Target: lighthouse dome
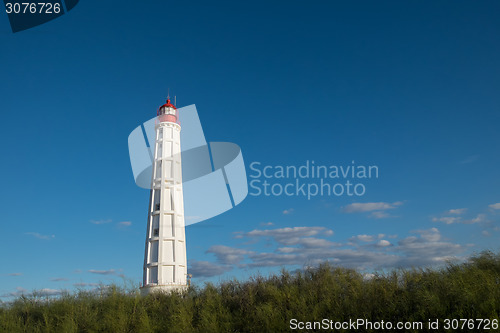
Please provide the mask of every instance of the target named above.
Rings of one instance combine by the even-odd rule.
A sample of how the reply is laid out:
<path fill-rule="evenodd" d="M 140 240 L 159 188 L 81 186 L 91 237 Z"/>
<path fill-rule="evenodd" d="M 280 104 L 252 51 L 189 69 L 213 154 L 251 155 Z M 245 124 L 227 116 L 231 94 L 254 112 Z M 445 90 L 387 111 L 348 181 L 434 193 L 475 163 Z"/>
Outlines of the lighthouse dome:
<path fill-rule="evenodd" d="M 169 98 L 168 97 L 165 104 L 159 107 L 157 114 L 158 117 L 160 122 L 169 122 L 178 123 L 178 121 L 177 108 L 171 102 Z"/>
<path fill-rule="evenodd" d="M 167 99 L 165 104 L 161 106 L 160 105 L 160 109 L 169 107 L 174 109 L 178 109 L 171 103 L 170 99 Z"/>

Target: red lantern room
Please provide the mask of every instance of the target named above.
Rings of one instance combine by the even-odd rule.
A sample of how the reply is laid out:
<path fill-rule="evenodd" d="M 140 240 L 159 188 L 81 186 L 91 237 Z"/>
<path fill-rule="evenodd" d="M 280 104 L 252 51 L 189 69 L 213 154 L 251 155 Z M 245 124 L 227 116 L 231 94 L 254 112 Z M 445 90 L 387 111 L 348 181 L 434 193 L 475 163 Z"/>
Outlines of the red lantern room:
<path fill-rule="evenodd" d="M 166 101 L 166 104 L 160 106 L 157 112 L 157 115 L 160 122 L 169 122 L 178 123 L 178 120 L 177 109 L 175 105 L 171 104 L 169 97 Z"/>

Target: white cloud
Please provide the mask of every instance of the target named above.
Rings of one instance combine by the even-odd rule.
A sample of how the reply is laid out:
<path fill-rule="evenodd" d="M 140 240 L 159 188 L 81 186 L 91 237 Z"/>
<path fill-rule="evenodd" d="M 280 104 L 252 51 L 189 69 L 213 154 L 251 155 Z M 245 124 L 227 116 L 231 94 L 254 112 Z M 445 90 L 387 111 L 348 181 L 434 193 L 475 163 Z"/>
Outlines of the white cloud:
<path fill-rule="evenodd" d="M 234 234 L 233 238 L 238 239 L 244 238 L 243 237 L 243 232 L 239 231 L 235 232 L 232 233 Z"/>
<path fill-rule="evenodd" d="M 401 252 L 404 256 L 401 257 L 398 263 L 399 266 L 419 266 L 430 265 L 444 262 L 448 259 L 455 257 L 463 251 L 466 247 L 461 245 L 442 241 L 440 231 L 436 228 L 432 228 L 427 230 L 417 230 L 413 232 L 420 235 L 419 237 L 413 236 L 409 236 L 398 242 L 398 246 L 396 246 L 394 250 Z"/>
<path fill-rule="evenodd" d="M 460 215 L 464 214 L 467 210 L 466 208 L 463 208 L 459 209 L 451 209 L 445 213 L 447 214 Z"/>
<path fill-rule="evenodd" d="M 374 235 L 367 235 L 365 234 L 354 236 L 350 238 L 349 237 L 349 241 L 354 242 L 359 242 L 357 241 L 366 242 L 372 242 L 378 239 L 382 239 L 382 238 L 386 237 L 386 235 L 381 233 L 382 234 Z M 387 238 L 395 238 L 398 236 L 394 235 L 387 235 Z"/>
<path fill-rule="evenodd" d="M 88 283 L 81 282 L 77 283 L 74 283 L 73 286 L 78 287 L 96 287 L 100 285 L 99 283 Z"/>
<path fill-rule="evenodd" d="M 384 247 L 389 246 L 392 244 L 389 241 L 385 240 L 379 240 L 376 245 L 380 247 Z"/>
<path fill-rule="evenodd" d="M 33 293 L 28 293 L 27 290 L 21 287 L 16 287 L 15 291 L 14 291 L 0 295 L 3 298 L 18 297 L 22 295 L 27 295 L 37 297 L 44 297 L 61 295 L 63 292 L 62 290 L 45 288 L 31 292 Z"/>
<path fill-rule="evenodd" d="M 397 261 L 397 256 L 380 251 L 378 252 L 361 249 L 341 249 L 340 248 L 311 248 L 307 249 L 299 248 L 295 248 L 295 251 L 282 253 L 277 252 L 271 253 L 255 253 L 249 257 L 250 260 L 249 267 L 261 267 L 293 265 L 316 265 L 322 262 L 327 261 L 347 267 L 355 267 L 359 268 L 374 267 L 381 267 Z"/>
<path fill-rule="evenodd" d="M 436 222 L 442 222 L 446 224 L 460 223 L 461 219 L 460 217 L 441 217 L 439 218 L 435 217 L 431 219 L 433 220 L 431 221 Z"/>
<path fill-rule="evenodd" d="M 441 234 L 437 228 L 413 231 L 413 235 L 391 242 L 386 239 L 390 238 L 394 239 L 398 235 L 386 235 L 381 233 L 376 235 L 369 235 L 363 234 L 351 237 L 347 243 L 339 244 L 323 238 L 334 232 L 323 227 L 295 227 L 266 230 L 256 230 L 239 234 L 244 238 L 258 241 L 263 240 L 277 245 L 274 250 L 262 252 L 257 250 L 243 249 L 221 245 L 212 246 L 207 252 L 215 254 L 217 261 L 212 268 L 209 261 L 202 264 L 214 274 L 218 272 L 226 272 L 233 267 L 250 268 L 295 265 L 295 266 L 314 265 L 327 261 L 343 266 L 361 269 L 424 266 L 442 263 L 447 259 L 459 255 L 467 247 L 442 240 Z M 359 244 L 359 242 L 372 243 L 370 244 Z M 206 272 L 201 275 L 210 275 Z"/>
<path fill-rule="evenodd" d="M 237 264 L 243 260 L 245 255 L 251 254 L 251 251 L 246 251 L 248 250 L 234 248 L 222 245 L 216 245 L 209 248 L 205 253 L 213 253 L 217 258 L 220 263 L 225 264 Z"/>
<path fill-rule="evenodd" d="M 272 222 L 261 222 L 260 225 L 263 226 L 271 226 L 275 224 Z"/>
<path fill-rule="evenodd" d="M 35 232 L 28 232 L 27 235 L 30 235 L 36 238 L 44 240 L 49 240 L 55 238 L 55 235 L 45 235 Z"/>
<path fill-rule="evenodd" d="M 116 270 L 112 269 L 108 270 L 97 270 L 92 269 L 88 270 L 89 273 L 103 275 L 113 275 L 117 274 Z"/>
<path fill-rule="evenodd" d="M 15 291 L 14 291 L 0 295 L 0 297 L 4 298 L 13 297 L 19 297 L 19 296 L 27 294 L 27 290 L 21 287 L 16 287 Z"/>
<path fill-rule="evenodd" d="M 473 224 L 482 222 L 486 220 L 486 215 L 484 214 L 478 214 L 475 218 L 469 219 L 462 219 L 462 217 L 447 216 L 443 217 L 433 217 L 432 220 L 434 222 L 442 222 L 446 224 L 454 224 L 458 223 L 465 224 Z"/>
<path fill-rule="evenodd" d="M 321 238 L 309 237 L 305 237 L 307 238 L 302 238 L 297 241 L 295 245 L 300 245 L 301 247 L 308 248 L 325 248 L 335 246 L 339 246 L 340 244 Z"/>
<path fill-rule="evenodd" d="M 438 229 L 434 227 L 435 228 L 433 228 L 426 230 L 415 230 L 414 232 L 418 234 L 420 234 L 421 238 L 427 241 L 432 242 L 436 242 L 440 240 L 441 236 L 441 235 Z"/>
<path fill-rule="evenodd" d="M 48 296 L 55 296 L 60 295 L 64 292 L 62 290 L 46 288 L 32 292 L 33 296 L 45 297 Z"/>
<path fill-rule="evenodd" d="M 386 211 L 388 210 L 394 209 L 403 204 L 403 202 L 399 201 L 394 203 L 382 202 L 360 203 L 353 203 L 346 206 L 341 209 L 345 213 L 362 213 L 371 212 L 368 216 L 372 218 L 379 219 L 393 217 Z"/>
<path fill-rule="evenodd" d="M 297 245 L 303 243 L 303 244 L 312 242 L 310 240 L 305 242 L 303 238 L 318 235 L 330 236 L 333 235 L 333 231 L 324 227 L 291 227 L 286 228 L 273 229 L 261 230 L 257 229 L 243 234 L 243 236 L 250 237 L 268 237 L 272 238 L 282 245 Z"/>
<path fill-rule="evenodd" d="M 372 273 L 364 273 L 363 276 L 363 280 L 370 280 L 374 278 L 375 276 L 376 278 L 376 275 Z"/>
<path fill-rule="evenodd" d="M 272 229 L 260 230 L 256 229 L 251 231 L 244 234 L 249 237 L 262 236 L 269 236 L 274 237 L 279 239 L 292 237 L 303 236 L 312 236 L 317 235 L 321 233 L 325 233 L 327 235 L 332 235 L 334 232 L 324 227 L 285 227 L 287 228 Z"/>
<path fill-rule="evenodd" d="M 232 269 L 232 267 L 228 265 L 221 265 L 216 263 L 205 261 L 191 261 L 188 269 L 188 273 L 191 274 L 193 278 L 199 278 L 217 276 L 222 274 Z"/>
<path fill-rule="evenodd" d="M 103 219 L 99 220 L 90 220 L 90 223 L 98 225 L 103 224 L 111 223 L 113 221 L 110 219 Z"/>
<path fill-rule="evenodd" d="M 478 214 L 476 217 L 468 220 L 464 220 L 463 223 L 466 224 L 472 224 L 479 223 L 485 221 L 486 214 Z"/>
<path fill-rule="evenodd" d="M 132 222 L 128 221 L 121 221 L 123 222 L 119 222 L 118 225 L 121 227 L 127 227 L 132 225 Z"/>
<path fill-rule="evenodd" d="M 464 223 L 461 216 L 457 216 L 458 215 L 462 215 L 468 210 L 465 208 L 461 208 L 457 209 L 450 209 L 443 214 L 448 215 L 455 215 L 455 216 L 451 216 L 433 217 L 432 220 L 434 222 L 442 222 L 446 224 Z"/>
<path fill-rule="evenodd" d="M 16 273 L 12 273 L 6 274 L 9 276 L 21 276 L 24 274 L 17 272 Z"/>
<path fill-rule="evenodd" d="M 292 208 L 288 209 L 287 209 L 282 212 L 284 215 L 288 215 L 293 213 L 294 211 L 294 209 Z"/>
<path fill-rule="evenodd" d="M 362 234 L 364 235 L 358 235 L 350 238 L 351 241 L 355 241 L 370 242 L 374 241 L 375 237 L 372 235 L 368 235 Z"/>
<path fill-rule="evenodd" d="M 291 253 L 296 251 L 297 249 L 298 248 L 290 247 L 282 247 L 277 249 L 277 252 L 286 253 Z"/>
<path fill-rule="evenodd" d="M 498 203 L 497 203 L 489 205 L 489 208 L 495 210 L 500 210 L 500 202 Z"/>
<path fill-rule="evenodd" d="M 391 215 L 384 211 L 373 211 L 375 212 L 371 212 L 370 217 L 378 219 L 391 217 Z"/>

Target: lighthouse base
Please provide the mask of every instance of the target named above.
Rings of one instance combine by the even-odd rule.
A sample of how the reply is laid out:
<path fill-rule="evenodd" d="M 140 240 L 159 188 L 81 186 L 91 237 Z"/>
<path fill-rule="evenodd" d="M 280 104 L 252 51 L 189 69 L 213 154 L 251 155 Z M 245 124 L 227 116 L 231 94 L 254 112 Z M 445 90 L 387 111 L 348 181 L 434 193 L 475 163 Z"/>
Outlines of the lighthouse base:
<path fill-rule="evenodd" d="M 167 285 L 147 285 L 140 288 L 140 292 L 142 296 L 145 296 L 149 294 L 163 293 L 167 294 L 175 292 L 176 293 L 182 293 L 188 290 L 188 286 L 186 285 L 180 285 L 171 284 Z"/>

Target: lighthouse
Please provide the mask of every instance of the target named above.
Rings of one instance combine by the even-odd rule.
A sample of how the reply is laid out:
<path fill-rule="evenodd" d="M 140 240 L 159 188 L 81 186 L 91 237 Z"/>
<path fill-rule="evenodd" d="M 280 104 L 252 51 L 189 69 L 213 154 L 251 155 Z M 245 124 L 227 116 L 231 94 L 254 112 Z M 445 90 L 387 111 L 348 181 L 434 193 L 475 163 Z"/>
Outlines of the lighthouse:
<path fill-rule="evenodd" d="M 180 138 L 181 127 L 178 118 L 178 111 L 168 98 L 166 103 L 158 108 L 155 126 L 154 158 L 152 168 L 151 188 L 148 215 L 143 272 L 143 281 L 141 289 L 141 293 L 181 291 L 187 289 L 187 266 L 184 213 Z"/>

